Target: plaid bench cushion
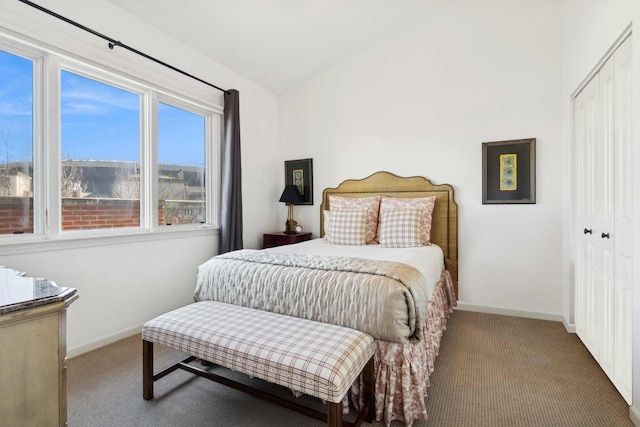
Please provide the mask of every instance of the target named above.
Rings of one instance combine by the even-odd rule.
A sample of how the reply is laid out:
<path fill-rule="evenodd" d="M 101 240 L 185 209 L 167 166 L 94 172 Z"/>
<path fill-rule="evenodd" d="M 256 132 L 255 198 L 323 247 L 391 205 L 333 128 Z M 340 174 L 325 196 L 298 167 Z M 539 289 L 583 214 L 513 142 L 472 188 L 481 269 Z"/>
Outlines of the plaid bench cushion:
<path fill-rule="evenodd" d="M 216 364 L 332 402 L 340 402 L 347 391 L 374 353 L 374 339 L 366 333 L 347 328 L 213 301 L 202 301 L 172 311 L 147 322 L 143 327 L 142 336 L 144 340 L 162 344 Z"/>

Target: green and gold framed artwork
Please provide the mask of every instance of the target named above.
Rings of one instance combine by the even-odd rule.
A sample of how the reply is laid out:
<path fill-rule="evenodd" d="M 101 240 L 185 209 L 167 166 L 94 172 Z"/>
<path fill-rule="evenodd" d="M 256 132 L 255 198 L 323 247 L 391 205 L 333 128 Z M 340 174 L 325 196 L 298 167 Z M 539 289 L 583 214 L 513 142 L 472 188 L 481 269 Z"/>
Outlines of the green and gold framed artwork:
<path fill-rule="evenodd" d="M 535 162 L 535 154 L 536 138 L 490 142 L 482 143 L 483 176 L 482 181 L 482 204 L 535 204 L 536 195 L 535 176 L 536 169 Z"/>

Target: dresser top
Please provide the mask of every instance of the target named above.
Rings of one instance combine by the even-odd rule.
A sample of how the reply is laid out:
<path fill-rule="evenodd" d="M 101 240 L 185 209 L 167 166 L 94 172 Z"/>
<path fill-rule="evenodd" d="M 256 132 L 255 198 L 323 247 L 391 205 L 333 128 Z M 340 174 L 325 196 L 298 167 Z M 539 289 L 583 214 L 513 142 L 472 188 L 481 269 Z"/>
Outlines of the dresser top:
<path fill-rule="evenodd" d="M 76 294 L 76 289 L 57 286 L 54 282 L 44 279 L 28 277 L 23 273 L 13 269 L 0 266 L 0 315 L 7 313 L 36 307 L 66 300 Z"/>

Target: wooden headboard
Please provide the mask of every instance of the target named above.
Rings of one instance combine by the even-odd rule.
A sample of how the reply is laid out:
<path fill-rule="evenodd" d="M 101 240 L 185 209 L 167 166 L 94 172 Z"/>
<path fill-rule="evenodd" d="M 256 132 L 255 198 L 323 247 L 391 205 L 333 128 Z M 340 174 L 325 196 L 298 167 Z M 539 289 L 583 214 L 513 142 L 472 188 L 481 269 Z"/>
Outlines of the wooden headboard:
<path fill-rule="evenodd" d="M 457 297 L 458 294 L 458 256 L 457 233 L 457 205 L 454 200 L 454 190 L 450 184 L 435 185 L 423 177 L 400 177 L 388 172 L 377 172 L 366 178 L 345 180 L 337 188 L 328 188 L 323 191 L 322 202 L 320 209 L 320 235 L 324 237 L 324 219 L 323 210 L 329 210 L 329 195 L 336 195 L 347 197 L 363 197 L 377 195 L 384 195 L 394 197 L 415 198 L 419 197 L 436 196 L 437 198 L 433 214 L 431 237 L 431 242 L 438 245 L 444 251 L 445 267 L 450 272 Z"/>

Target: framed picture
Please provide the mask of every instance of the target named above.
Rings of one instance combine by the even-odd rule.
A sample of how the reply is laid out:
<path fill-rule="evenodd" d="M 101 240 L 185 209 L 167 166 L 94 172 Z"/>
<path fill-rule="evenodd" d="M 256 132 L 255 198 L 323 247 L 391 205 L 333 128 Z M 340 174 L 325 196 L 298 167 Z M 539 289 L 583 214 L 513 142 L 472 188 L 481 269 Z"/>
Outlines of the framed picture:
<path fill-rule="evenodd" d="M 482 147 L 482 160 L 483 164 L 482 171 L 482 204 L 536 204 L 536 190 L 535 179 L 536 175 L 535 156 L 536 138 L 491 142 L 483 142 Z"/>
<path fill-rule="evenodd" d="M 285 161 L 285 185 L 293 184 L 297 186 L 303 199 L 303 202 L 294 204 L 299 205 L 313 205 L 313 173 L 312 158 L 307 159 L 293 160 Z"/>

